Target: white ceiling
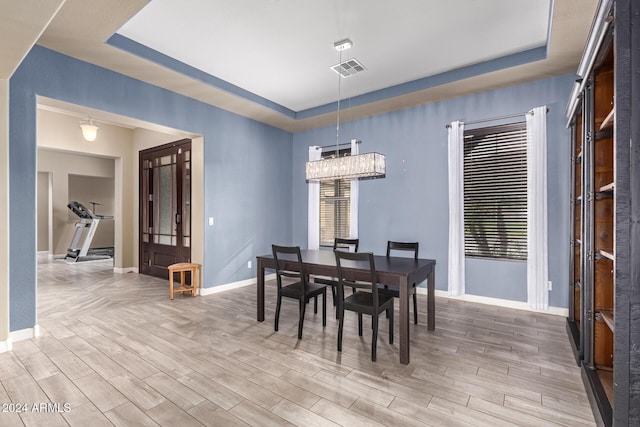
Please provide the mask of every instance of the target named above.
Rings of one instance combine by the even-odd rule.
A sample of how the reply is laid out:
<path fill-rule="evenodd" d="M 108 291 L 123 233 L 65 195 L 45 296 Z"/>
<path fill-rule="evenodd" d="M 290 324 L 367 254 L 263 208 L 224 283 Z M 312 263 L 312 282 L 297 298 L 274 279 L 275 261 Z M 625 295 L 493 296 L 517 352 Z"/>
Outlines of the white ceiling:
<path fill-rule="evenodd" d="M 346 98 L 409 81 L 410 90 L 398 92 L 384 90 L 360 103 L 347 104 L 349 113 L 341 115 L 341 120 L 352 120 L 396 110 L 568 73 L 575 74 L 599 0 L 185 0 L 0 0 L 0 79 L 9 78 L 34 44 L 276 127 L 292 132 L 336 124 L 335 103 L 337 96 L 337 75 L 328 68 L 339 61 L 332 43 L 344 37 L 352 38 L 354 46 L 350 53 L 363 63 L 369 70 L 343 81 L 342 97 Z M 125 36 L 200 68 L 212 75 L 296 111 L 330 102 L 330 108 L 315 110 L 310 114 L 294 114 L 205 79 L 108 42 L 115 35 L 121 39 Z M 535 51 L 544 53 L 539 59 L 486 69 L 483 63 L 471 67 L 474 72 L 465 74 L 446 71 L 543 45 Z M 449 78 L 423 85 L 419 78 L 442 72 Z M 87 114 L 87 107 L 75 106 L 78 115 Z M 99 112 L 93 111 L 92 116 L 99 120 Z"/>
<path fill-rule="evenodd" d="M 64 0 L 53 0 L 41 2 L 35 8 L 31 1 L 0 0 L 0 78 L 8 79 L 36 42 L 52 18 L 59 10 Z"/>
<path fill-rule="evenodd" d="M 549 26 L 550 0 L 205 0 L 153 0 L 117 31 L 121 35 L 292 110 L 299 111 L 337 101 L 337 75 L 329 67 L 339 62 L 340 56 L 333 46 L 334 42 L 346 38 L 353 40 L 353 48 L 343 53 L 342 60 L 355 56 L 368 70 L 343 81 L 341 92 L 343 99 L 546 45 Z"/>

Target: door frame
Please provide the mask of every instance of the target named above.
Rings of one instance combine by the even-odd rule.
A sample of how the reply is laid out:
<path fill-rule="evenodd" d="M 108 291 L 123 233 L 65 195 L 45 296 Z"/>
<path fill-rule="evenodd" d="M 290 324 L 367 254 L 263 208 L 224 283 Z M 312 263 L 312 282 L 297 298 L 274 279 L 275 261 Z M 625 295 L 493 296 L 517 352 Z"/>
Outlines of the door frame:
<path fill-rule="evenodd" d="M 191 259 L 193 263 L 201 264 L 200 272 L 201 276 L 200 282 L 204 287 L 206 266 L 204 262 L 204 236 L 205 230 L 204 203 L 204 136 L 191 134 L 192 144 L 192 201 L 192 240 Z M 130 234 L 132 238 L 131 244 L 125 248 L 128 258 L 132 260 L 132 268 L 122 268 L 115 270 L 121 273 L 132 272 L 139 273 L 139 259 L 138 255 L 140 242 L 139 241 L 139 161 L 138 152 L 148 148 L 163 144 L 167 141 L 167 134 L 164 139 L 154 138 L 154 135 L 146 135 L 146 131 L 141 131 L 141 135 L 134 140 L 134 146 L 132 157 L 133 168 L 129 179 L 124 179 L 123 182 L 132 182 L 131 189 L 131 198 L 126 198 L 122 200 L 125 205 L 129 205 L 132 213 Z M 177 138 L 184 137 L 184 133 L 176 133 Z"/>

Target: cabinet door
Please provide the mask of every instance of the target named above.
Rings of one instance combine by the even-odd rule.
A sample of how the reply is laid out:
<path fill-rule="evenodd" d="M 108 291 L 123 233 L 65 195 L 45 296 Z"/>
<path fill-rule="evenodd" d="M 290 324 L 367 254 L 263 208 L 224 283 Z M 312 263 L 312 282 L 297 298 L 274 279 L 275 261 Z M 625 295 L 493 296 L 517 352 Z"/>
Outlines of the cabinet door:
<path fill-rule="evenodd" d="M 581 251 L 581 285 L 582 299 L 581 346 L 584 363 L 589 366 L 593 366 L 593 348 L 594 336 L 593 321 L 594 317 L 593 308 L 593 228 L 592 224 L 593 212 L 593 201 L 590 196 L 593 191 L 593 144 L 594 136 L 593 105 L 594 99 L 592 82 L 585 87 L 582 110 L 583 126 L 583 152 L 581 169 L 582 177 L 581 183 L 582 187 L 581 220 L 581 236 L 582 240 Z"/>
<path fill-rule="evenodd" d="M 571 166 L 570 211 L 571 236 L 569 275 L 569 313 L 568 324 L 577 362 L 582 361 L 581 328 L 583 315 L 581 259 L 582 255 L 582 206 L 583 196 L 582 192 L 583 144 L 583 135 L 584 129 L 581 111 L 575 118 L 572 127 L 572 147 Z"/>

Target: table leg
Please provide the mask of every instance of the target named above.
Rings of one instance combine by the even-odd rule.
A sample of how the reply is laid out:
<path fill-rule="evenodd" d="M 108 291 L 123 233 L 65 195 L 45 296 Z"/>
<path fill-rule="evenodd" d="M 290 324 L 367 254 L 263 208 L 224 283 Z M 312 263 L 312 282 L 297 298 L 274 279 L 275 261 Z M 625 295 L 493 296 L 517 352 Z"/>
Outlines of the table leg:
<path fill-rule="evenodd" d="M 260 322 L 264 321 L 265 317 L 264 310 L 264 267 L 262 262 L 259 258 L 257 261 L 257 321 Z"/>
<path fill-rule="evenodd" d="M 428 331 L 435 331 L 435 267 L 428 276 L 427 290 L 428 290 L 427 300 L 428 306 Z"/>
<path fill-rule="evenodd" d="M 400 277 L 399 290 L 399 322 L 398 321 L 400 336 L 400 345 L 399 349 L 400 353 L 400 364 L 409 364 L 410 358 L 409 353 L 409 297 L 407 277 Z"/>

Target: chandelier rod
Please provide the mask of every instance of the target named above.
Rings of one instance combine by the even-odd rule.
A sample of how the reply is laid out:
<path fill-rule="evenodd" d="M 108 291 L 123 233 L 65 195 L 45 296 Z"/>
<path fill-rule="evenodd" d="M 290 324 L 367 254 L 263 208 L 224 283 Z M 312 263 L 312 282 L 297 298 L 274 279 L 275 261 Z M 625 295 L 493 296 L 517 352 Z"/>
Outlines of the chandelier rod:
<path fill-rule="evenodd" d="M 338 93 L 337 108 L 336 131 L 336 154 L 339 150 L 339 138 L 340 118 L 340 114 L 341 92 L 341 82 L 342 78 L 340 74 L 338 74 Z M 337 63 L 341 64 L 342 62 L 342 50 L 339 50 L 339 62 Z"/>

